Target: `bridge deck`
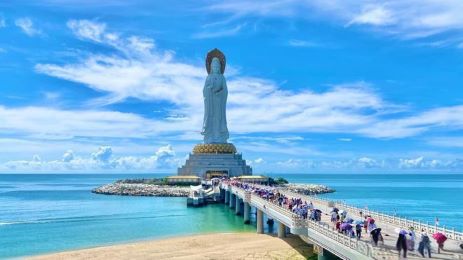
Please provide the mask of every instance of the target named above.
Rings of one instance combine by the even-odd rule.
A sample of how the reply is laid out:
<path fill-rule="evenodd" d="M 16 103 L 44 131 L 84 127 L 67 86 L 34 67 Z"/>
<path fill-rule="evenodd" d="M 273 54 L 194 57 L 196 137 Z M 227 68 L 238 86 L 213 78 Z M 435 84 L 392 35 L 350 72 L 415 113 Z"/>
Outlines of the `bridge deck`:
<path fill-rule="evenodd" d="M 382 228 L 384 243 L 374 247 L 371 245 L 369 236 L 363 233 L 360 241 L 348 237 L 336 231 L 334 225 L 330 221 L 329 213 L 332 207 L 329 207 L 329 202 L 320 198 L 293 193 L 283 189 L 279 189 L 279 192 L 284 194 L 288 197 L 301 198 L 304 200 L 313 202 L 314 207 L 323 211 L 321 222 L 313 222 L 309 220 L 302 220 L 295 214 L 285 208 L 263 199 L 256 195 L 234 186 L 230 186 L 225 188 L 227 189 L 277 221 L 282 223 L 291 228 L 291 233 L 305 236 L 314 243 L 345 259 L 397 259 L 398 254 L 395 248 L 397 238 L 396 229 L 402 227 L 407 227 L 407 221 L 399 220 L 398 222 L 394 217 L 385 215 L 375 218 L 376 223 L 378 227 Z M 459 233 L 453 231 L 449 236 L 448 232 L 444 232 L 449 238 L 445 244 L 445 250 L 437 255 L 437 244 L 433 241 L 433 259 L 463 259 L 463 250 L 458 247 L 463 241 L 463 236 Z M 335 206 L 348 212 L 348 217 L 355 219 L 361 219 L 359 212 L 361 210 L 345 204 L 337 203 Z M 416 250 L 408 253 L 408 258 L 413 259 L 422 258 Z M 416 229 L 418 244 L 420 230 Z M 427 226 L 428 231 L 433 231 L 431 227 Z"/>

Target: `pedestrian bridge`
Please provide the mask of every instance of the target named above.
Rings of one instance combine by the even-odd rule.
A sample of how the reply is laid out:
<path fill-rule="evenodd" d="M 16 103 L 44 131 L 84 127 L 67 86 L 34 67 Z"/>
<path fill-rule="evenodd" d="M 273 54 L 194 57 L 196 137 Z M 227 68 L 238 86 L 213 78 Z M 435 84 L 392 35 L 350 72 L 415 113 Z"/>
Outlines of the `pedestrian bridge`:
<path fill-rule="evenodd" d="M 304 219 L 287 209 L 262 198 L 257 195 L 235 186 L 222 184 L 221 188 L 225 203 L 235 210 L 236 214 L 243 215 L 245 224 L 249 222 L 251 207 L 256 208 L 257 224 L 257 233 L 264 233 L 264 214 L 269 218 L 273 219 L 278 222 L 278 237 L 284 237 L 287 232 L 299 236 L 308 243 L 313 245 L 315 250 L 318 254 L 319 259 L 328 259 L 328 256 L 335 256 L 342 259 L 397 259 L 398 257 L 395 247 L 396 235 L 384 239 L 384 245 L 374 246 L 368 239 L 358 240 L 338 232 L 330 223 L 326 216 L 319 223 L 308 219 Z M 355 214 L 362 211 L 376 219 L 380 226 L 385 232 L 394 233 L 393 229 L 398 227 L 407 228 L 411 226 L 415 227 L 418 233 L 423 229 L 431 234 L 438 231 L 446 234 L 450 241 L 452 241 L 456 251 L 445 254 L 439 254 L 439 259 L 463 259 L 463 255 L 458 252 L 458 245 L 463 241 L 463 234 L 454 230 L 449 230 L 417 222 L 395 217 L 380 213 L 356 208 L 343 203 L 338 202 L 334 205 L 341 209 L 348 210 L 350 216 L 358 218 Z M 312 196 L 306 196 L 283 190 L 278 191 L 288 197 L 301 198 L 307 201 L 312 201 L 315 207 L 320 209 L 324 212 L 329 212 L 333 202 Z M 409 258 L 415 258 L 414 255 L 409 254 Z"/>

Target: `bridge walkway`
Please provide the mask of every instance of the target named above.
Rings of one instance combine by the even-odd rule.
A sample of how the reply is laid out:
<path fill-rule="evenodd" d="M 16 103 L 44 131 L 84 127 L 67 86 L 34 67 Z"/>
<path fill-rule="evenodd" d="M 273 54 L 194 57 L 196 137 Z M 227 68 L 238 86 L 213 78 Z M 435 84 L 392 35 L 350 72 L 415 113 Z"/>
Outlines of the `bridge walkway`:
<path fill-rule="evenodd" d="M 369 236 L 363 235 L 360 240 L 346 236 L 336 231 L 334 226 L 330 221 L 329 213 L 332 207 L 331 203 L 327 200 L 312 196 L 297 194 L 281 189 L 279 191 L 288 197 L 301 198 L 307 201 L 312 201 L 314 207 L 320 209 L 324 213 L 320 222 L 316 222 L 309 220 L 304 220 L 287 209 L 262 198 L 257 195 L 234 186 L 225 185 L 223 188 L 236 197 L 251 206 L 255 207 L 258 212 L 258 218 L 261 218 L 263 213 L 288 227 L 293 234 L 300 235 L 303 239 L 312 243 L 316 246 L 322 248 L 343 259 L 398 259 L 398 254 L 395 249 L 395 245 L 397 237 L 395 230 L 401 227 L 406 227 L 414 225 L 411 221 L 396 218 L 379 213 L 369 214 L 375 217 L 376 224 L 383 229 L 384 243 L 374 247 L 370 241 Z M 446 243 L 446 250 L 438 254 L 436 249 L 433 250 L 433 259 L 463 259 L 463 255 L 458 247 L 463 238 L 459 232 L 444 230 L 449 239 Z M 334 206 L 348 211 L 348 217 L 355 219 L 361 219 L 359 213 L 360 209 L 338 202 Z M 408 253 L 408 258 L 412 259 L 421 258 L 417 251 Z M 432 231 L 432 226 L 419 223 L 418 225 L 425 230 Z M 420 231 L 416 228 L 417 236 Z"/>

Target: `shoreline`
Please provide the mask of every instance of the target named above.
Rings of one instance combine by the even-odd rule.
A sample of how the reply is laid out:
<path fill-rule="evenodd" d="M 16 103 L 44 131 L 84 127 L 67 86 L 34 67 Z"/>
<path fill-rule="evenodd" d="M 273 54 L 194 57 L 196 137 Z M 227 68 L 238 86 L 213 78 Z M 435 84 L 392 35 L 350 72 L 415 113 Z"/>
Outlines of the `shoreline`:
<path fill-rule="evenodd" d="M 180 236 L 147 240 L 86 248 L 40 255 L 25 256 L 24 259 L 38 260 L 45 259 L 159 259 L 260 259 L 264 258 L 285 259 L 306 259 L 311 253 L 313 249 L 297 236 L 291 235 L 283 239 L 278 238 L 274 235 L 266 234 L 258 234 L 250 232 L 233 232 L 231 233 L 211 233 Z"/>

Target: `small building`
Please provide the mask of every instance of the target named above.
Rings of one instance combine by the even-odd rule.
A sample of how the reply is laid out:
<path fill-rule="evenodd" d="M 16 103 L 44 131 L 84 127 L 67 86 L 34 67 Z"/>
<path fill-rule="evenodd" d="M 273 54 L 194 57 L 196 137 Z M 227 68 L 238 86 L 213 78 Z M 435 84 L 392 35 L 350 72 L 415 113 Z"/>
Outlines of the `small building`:
<path fill-rule="evenodd" d="M 242 182 L 258 184 L 263 184 L 268 185 L 269 179 L 269 178 L 265 176 L 255 175 L 242 175 L 235 178 Z"/>
<path fill-rule="evenodd" d="M 182 184 L 187 185 L 185 184 L 197 185 L 201 183 L 201 178 L 197 176 L 191 175 L 189 176 L 171 176 L 167 177 L 167 183 L 170 184 Z"/>

